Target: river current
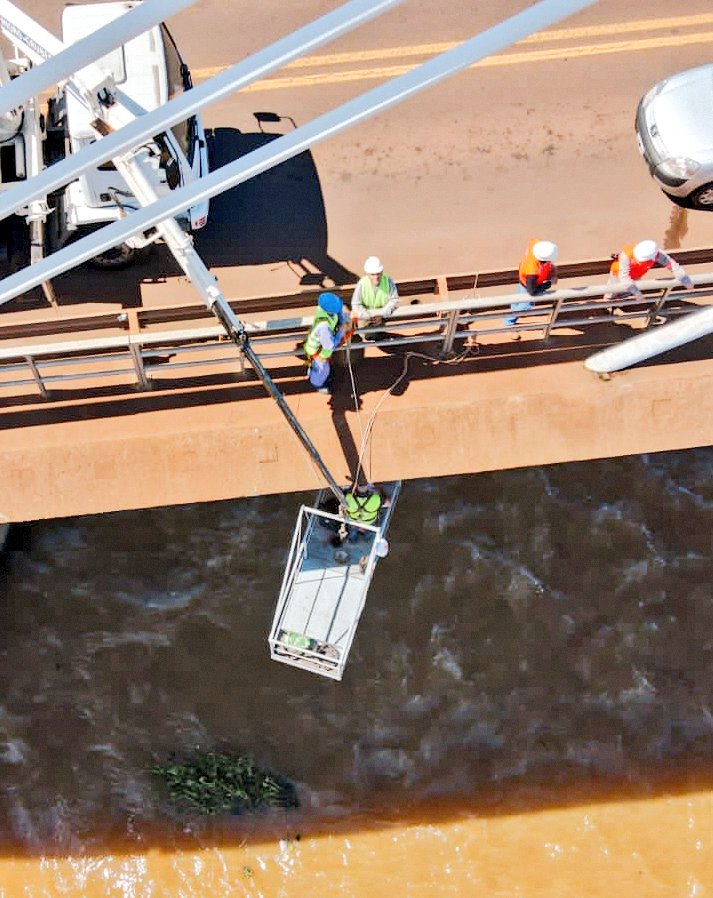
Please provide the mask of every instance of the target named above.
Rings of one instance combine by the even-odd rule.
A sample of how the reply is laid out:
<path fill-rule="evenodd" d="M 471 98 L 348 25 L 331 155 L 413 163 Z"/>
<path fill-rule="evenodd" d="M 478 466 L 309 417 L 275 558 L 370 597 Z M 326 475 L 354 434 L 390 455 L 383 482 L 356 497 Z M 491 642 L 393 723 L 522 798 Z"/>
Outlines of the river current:
<path fill-rule="evenodd" d="M 244 751 L 297 783 L 303 807 L 292 820 L 324 827 L 413 811 L 424 821 L 434 807 L 495 813 L 501 808 L 542 808 L 569 802 L 583 787 L 608 797 L 635 787 L 655 795 L 705 773 L 713 755 L 713 596 L 712 583 L 713 450 L 700 450 L 406 483 L 392 523 L 390 554 L 377 570 L 342 683 L 335 683 L 270 661 L 266 641 L 299 503 L 312 495 L 269 497 L 36 523 L 14 529 L 0 570 L 0 844 L 29 854 L 101 852 L 118 840 L 137 848 L 188 833 L 207 834 L 207 824 L 172 809 L 149 771 L 151 763 L 201 747 Z M 228 837 L 262 825 L 236 818 L 225 824 Z"/>

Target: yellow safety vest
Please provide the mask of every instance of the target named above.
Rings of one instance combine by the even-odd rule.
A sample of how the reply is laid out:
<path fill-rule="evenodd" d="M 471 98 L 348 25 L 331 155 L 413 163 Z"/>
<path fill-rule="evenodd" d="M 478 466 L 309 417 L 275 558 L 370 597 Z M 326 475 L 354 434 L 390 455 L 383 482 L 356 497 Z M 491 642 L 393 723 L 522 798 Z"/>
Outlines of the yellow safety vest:
<path fill-rule="evenodd" d="M 362 307 L 369 309 L 380 309 L 385 307 L 390 300 L 389 279 L 385 274 L 382 274 L 378 285 L 375 289 L 368 275 L 360 279 L 361 288 L 360 293 Z"/>
<path fill-rule="evenodd" d="M 333 349 L 328 349 L 323 347 L 316 333 L 318 327 L 321 323 L 326 322 L 332 334 L 335 335 L 340 321 L 339 315 L 331 315 L 319 307 L 315 314 L 312 327 L 305 341 L 303 348 L 305 353 L 310 360 L 319 357 L 325 360 L 330 358 L 333 353 Z"/>
<path fill-rule="evenodd" d="M 382 499 L 378 492 L 374 492 L 367 496 L 361 497 L 348 492 L 346 495 L 346 506 L 347 516 L 352 520 L 361 523 L 370 524 L 374 524 L 378 516 L 382 503 Z"/>

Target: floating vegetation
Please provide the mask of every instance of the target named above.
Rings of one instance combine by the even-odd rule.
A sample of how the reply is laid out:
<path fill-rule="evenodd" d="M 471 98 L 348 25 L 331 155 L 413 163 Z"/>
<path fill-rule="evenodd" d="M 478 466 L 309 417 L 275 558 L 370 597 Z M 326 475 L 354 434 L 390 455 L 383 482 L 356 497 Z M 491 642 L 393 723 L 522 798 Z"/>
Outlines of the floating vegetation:
<path fill-rule="evenodd" d="M 266 771 L 258 767 L 250 755 L 229 755 L 208 752 L 195 755 L 183 764 L 172 761 L 166 765 L 153 765 L 150 772 L 166 781 L 172 801 L 188 809 L 206 814 L 230 813 L 237 814 L 268 807 L 286 808 L 297 807 L 299 803 L 294 784 L 283 777 Z"/>

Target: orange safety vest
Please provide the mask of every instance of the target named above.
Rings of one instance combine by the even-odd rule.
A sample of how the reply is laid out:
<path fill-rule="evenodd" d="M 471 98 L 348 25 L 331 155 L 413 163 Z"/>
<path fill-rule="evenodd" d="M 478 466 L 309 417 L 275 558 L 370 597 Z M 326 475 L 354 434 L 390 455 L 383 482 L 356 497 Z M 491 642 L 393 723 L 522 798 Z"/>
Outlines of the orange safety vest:
<path fill-rule="evenodd" d="M 619 255 L 624 254 L 629 258 L 630 276 L 633 281 L 638 280 L 644 276 L 656 263 L 655 259 L 642 262 L 638 261 L 634 256 L 634 250 L 635 244 L 630 244 L 622 249 L 613 261 L 610 269 L 610 273 L 618 278 L 619 274 Z"/>
<path fill-rule="evenodd" d="M 519 267 L 519 280 L 522 286 L 526 286 L 527 278 L 529 276 L 535 275 L 537 285 L 541 285 L 546 281 L 551 279 L 552 266 L 552 262 L 543 262 L 535 257 L 532 251 L 535 244 L 540 241 L 540 238 L 534 238 L 529 242 L 526 254 L 522 260 Z"/>

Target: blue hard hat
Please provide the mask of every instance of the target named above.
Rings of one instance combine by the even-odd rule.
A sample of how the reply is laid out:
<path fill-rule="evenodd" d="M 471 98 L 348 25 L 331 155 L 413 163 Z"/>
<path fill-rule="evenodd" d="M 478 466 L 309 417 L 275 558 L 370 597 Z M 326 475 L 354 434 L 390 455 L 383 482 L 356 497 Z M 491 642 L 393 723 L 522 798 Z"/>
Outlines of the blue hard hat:
<path fill-rule="evenodd" d="M 319 307 L 329 314 L 338 314 L 342 311 L 343 305 L 342 301 L 336 294 L 329 292 L 325 292 L 319 298 L 318 303 Z"/>

